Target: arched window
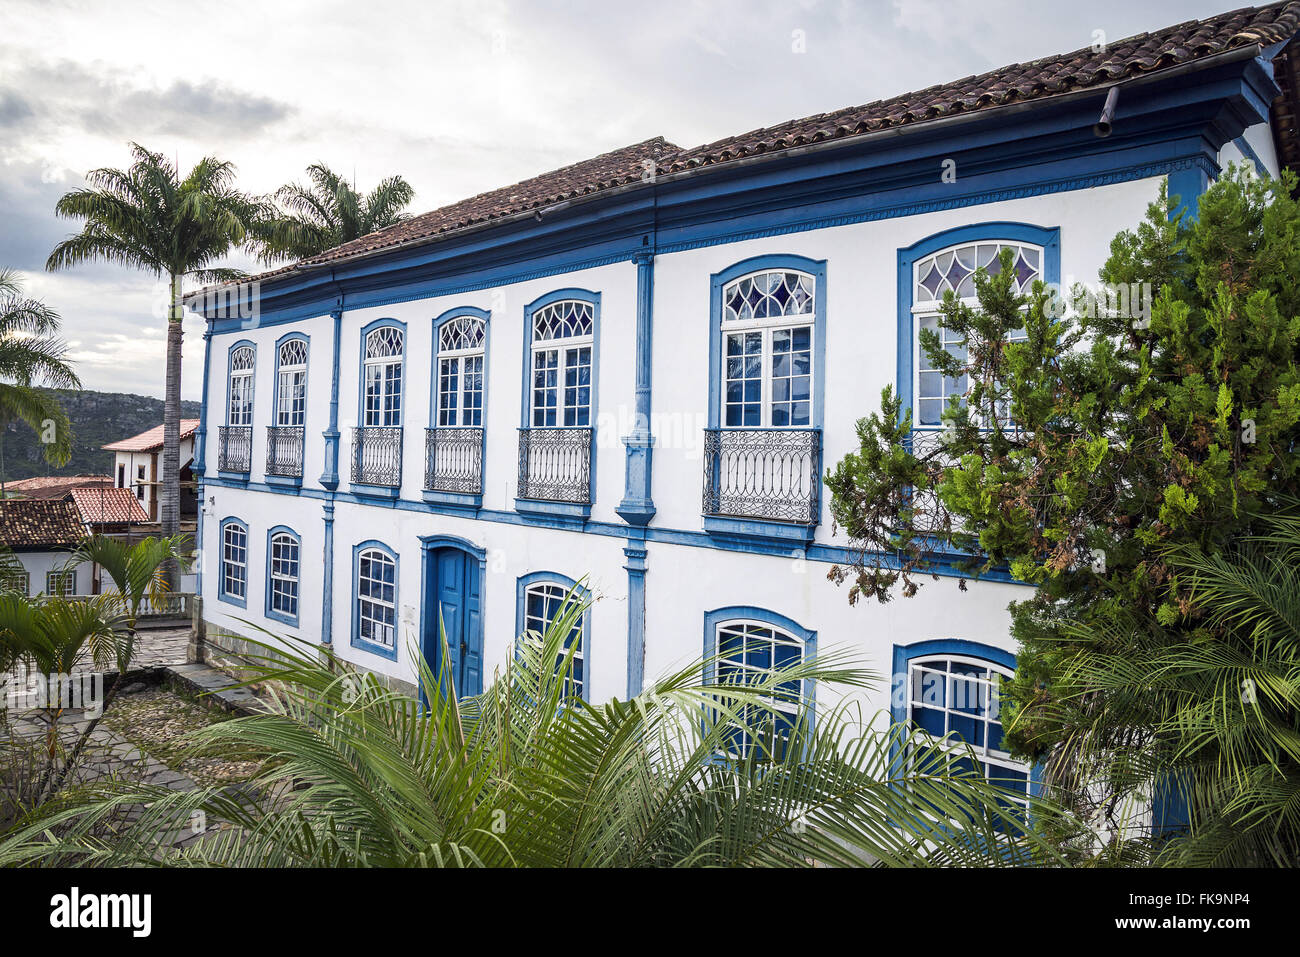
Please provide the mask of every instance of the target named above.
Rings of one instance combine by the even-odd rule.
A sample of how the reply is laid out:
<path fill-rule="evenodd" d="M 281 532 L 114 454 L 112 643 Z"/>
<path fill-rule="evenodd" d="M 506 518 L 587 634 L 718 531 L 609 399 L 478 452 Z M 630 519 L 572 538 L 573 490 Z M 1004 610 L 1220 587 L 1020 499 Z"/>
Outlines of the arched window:
<path fill-rule="evenodd" d="M 396 635 L 397 613 L 397 557 L 391 550 L 376 541 L 357 546 L 354 552 L 355 594 L 353 644 L 393 659 L 397 657 Z"/>
<path fill-rule="evenodd" d="M 484 362 L 487 325 L 483 318 L 472 315 L 461 315 L 443 322 L 438 332 L 438 355 L 437 425 L 441 427 L 483 427 L 484 377 Z"/>
<path fill-rule="evenodd" d="M 728 283 L 722 289 L 722 426 L 726 428 L 808 427 L 813 424 L 814 348 L 816 300 L 815 276 L 790 268 L 751 272 Z"/>
<path fill-rule="evenodd" d="M 567 597 L 572 593 L 575 601 L 586 601 L 589 597 L 587 590 L 569 578 L 555 573 L 541 572 L 522 577 L 518 583 L 516 633 L 522 637 L 527 631 L 541 637 L 560 615 Z M 578 618 L 564 640 L 564 654 L 572 647 L 573 653 L 566 693 L 570 696 L 587 700 L 588 688 L 587 683 L 590 609 L 586 609 Z M 557 669 L 563 660 L 557 657 Z"/>
<path fill-rule="evenodd" d="M 295 336 L 280 343 L 277 350 L 277 366 L 276 425 L 283 427 L 302 427 L 305 421 L 306 382 L 308 357 L 308 343 L 306 339 Z"/>
<path fill-rule="evenodd" d="M 268 562 L 267 616 L 297 625 L 299 613 L 299 595 L 301 542 L 297 535 L 288 528 L 271 529 L 268 538 L 267 558 Z"/>
<path fill-rule="evenodd" d="M 248 550 L 248 533 L 247 526 L 237 519 L 230 518 L 223 521 L 221 525 L 221 562 L 219 584 L 219 599 L 245 607 L 247 598 Z"/>
<path fill-rule="evenodd" d="M 235 346 L 230 353 L 229 368 L 227 426 L 251 426 L 253 410 L 253 394 L 255 363 L 255 348 L 251 344 Z"/>
<path fill-rule="evenodd" d="M 569 427 L 591 427 L 595 310 L 591 302 L 574 299 L 563 299 L 537 308 L 531 315 L 531 415 L 528 423 L 534 428 Z"/>
<path fill-rule="evenodd" d="M 775 672 L 792 667 L 812 657 L 815 651 L 816 633 L 803 628 L 788 618 L 760 608 L 738 606 L 715 610 L 705 615 L 705 661 L 711 676 L 718 684 L 749 685 L 769 679 Z M 779 684 L 765 700 L 771 710 L 747 706 L 742 711 L 745 717 L 744 727 L 738 727 L 728 734 L 727 752 L 734 757 L 746 757 L 757 744 L 759 755 L 779 759 L 800 713 L 801 705 L 806 705 L 810 715 L 814 696 L 811 680 L 801 688 L 797 679 Z M 757 742 L 748 731 L 756 726 L 762 730 Z"/>
<path fill-rule="evenodd" d="M 404 344 L 404 331 L 396 325 L 385 324 L 365 333 L 363 359 L 363 427 L 400 427 Z"/>
<path fill-rule="evenodd" d="M 1030 768 L 1025 763 L 1012 759 L 1004 744 L 1000 699 L 1000 683 L 1014 674 L 1014 659 L 1005 653 L 969 641 L 935 641 L 895 650 L 895 669 L 906 681 L 901 718 L 956 748 L 968 745 L 973 750 L 979 771 L 985 778 L 1007 790 L 1009 802 L 1024 808 L 1031 790 Z"/>

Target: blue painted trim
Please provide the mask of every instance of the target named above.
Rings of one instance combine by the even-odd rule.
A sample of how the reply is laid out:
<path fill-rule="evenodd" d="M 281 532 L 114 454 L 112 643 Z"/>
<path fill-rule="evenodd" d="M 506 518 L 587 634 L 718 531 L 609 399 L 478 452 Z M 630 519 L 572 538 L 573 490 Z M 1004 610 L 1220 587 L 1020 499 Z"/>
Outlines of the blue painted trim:
<path fill-rule="evenodd" d="M 247 594 L 250 583 L 250 571 L 252 563 L 251 540 L 247 523 L 234 516 L 228 516 L 220 521 L 217 557 L 218 569 L 218 600 L 246 609 L 247 605 Z M 234 596 L 227 593 L 225 589 L 224 560 L 224 544 L 225 528 L 233 524 L 243 530 L 245 538 L 245 561 L 244 596 Z"/>
<path fill-rule="evenodd" d="M 306 419 L 306 410 L 309 406 L 310 373 L 312 358 L 312 353 L 310 337 L 304 333 L 293 331 L 283 335 L 276 340 L 275 347 L 272 386 L 272 409 L 270 422 L 272 426 L 278 425 L 280 395 L 279 390 L 279 375 L 281 363 L 280 357 L 282 345 L 291 340 L 300 340 L 305 343 L 307 352 L 307 359 L 304 377 L 304 428 Z"/>
<path fill-rule="evenodd" d="M 210 380 L 212 341 L 212 333 L 206 330 L 203 335 L 205 360 L 203 374 L 203 389 L 200 413 L 200 422 L 195 434 L 195 454 L 192 472 L 200 482 L 205 472 L 206 454 L 207 420 L 210 403 Z"/>
<path fill-rule="evenodd" d="M 299 573 L 295 585 L 295 599 L 300 614 L 302 598 L 302 570 L 305 566 L 301 536 L 289 526 L 277 525 L 268 529 L 266 539 L 264 589 L 264 601 L 266 617 L 297 627 L 299 623 L 299 615 L 291 615 L 272 609 L 271 567 L 272 563 L 272 541 L 277 534 L 286 534 L 293 538 L 298 547 L 298 563 Z"/>
<path fill-rule="evenodd" d="M 321 631 L 321 641 L 324 646 L 330 646 L 332 642 L 333 608 L 334 532 L 334 520 L 335 506 L 331 501 L 322 506 L 324 532 L 323 540 L 322 608 Z"/>
<path fill-rule="evenodd" d="M 302 484 L 302 476 L 287 476 L 271 475 L 264 475 L 264 479 L 267 484 L 291 490 L 300 488 Z"/>
<path fill-rule="evenodd" d="M 897 267 L 897 332 L 896 389 L 904 404 L 899 414 L 901 423 L 913 420 L 911 407 L 914 399 L 914 343 L 915 331 L 912 312 L 914 291 L 913 270 L 917 261 L 948 247 L 973 242 L 1016 242 L 1037 245 L 1043 249 L 1043 280 L 1048 284 L 1060 285 L 1060 228 L 1008 221 L 990 221 L 959 226 L 926 236 L 909 246 L 898 250 Z"/>
<path fill-rule="evenodd" d="M 236 487 L 246 487 L 249 483 L 249 472 L 234 472 L 223 470 L 218 470 L 218 477 Z"/>
<path fill-rule="evenodd" d="M 425 633 L 430 624 L 425 615 L 429 607 L 428 596 L 434 593 L 436 572 L 431 554 L 436 550 L 446 548 L 456 549 L 477 560 L 479 567 L 479 598 L 480 606 L 478 636 L 480 657 L 485 657 L 485 599 L 487 584 L 487 549 L 461 537 L 447 534 L 419 536 L 421 551 L 421 562 L 419 618 L 419 648 L 435 677 L 438 676 L 440 665 L 438 659 L 428 660 L 429 641 L 434 637 Z M 422 704 L 428 706 L 422 679 L 418 696 Z M 441 642 L 439 633 L 434 647 L 440 652 Z M 470 694 L 481 693 L 481 687 Z"/>
<path fill-rule="evenodd" d="M 525 631 L 525 592 L 530 585 L 541 583 L 553 583 L 575 592 L 575 598 L 583 602 L 591 603 L 591 591 L 573 579 L 560 573 L 548 571 L 538 571 L 521 576 L 516 581 L 516 611 L 515 644 Z M 591 701 L 591 686 L 593 675 L 591 667 L 590 644 L 590 630 L 592 609 L 589 604 L 582 616 L 582 628 L 581 649 L 583 657 L 584 671 L 581 696 L 584 701 Z"/>
<path fill-rule="evenodd" d="M 435 490 L 423 489 L 421 495 L 424 502 L 429 505 L 431 510 L 443 514 L 472 518 L 476 517 L 477 513 L 481 506 L 482 500 L 482 494 L 458 493 Z"/>
<path fill-rule="evenodd" d="M 764 555 L 790 556 L 790 549 L 776 544 L 761 545 L 756 541 L 735 541 L 711 536 L 699 530 L 652 526 L 640 531 L 646 541 L 724 551 Z M 631 530 L 624 524 L 588 520 L 584 522 L 569 518 L 481 508 L 475 516 L 478 520 L 518 526 L 559 529 L 625 539 Z M 285 494 L 352 504 L 375 505 L 384 504 L 395 509 L 417 513 L 436 514 L 438 509 L 422 501 L 401 499 L 386 503 L 345 492 L 335 493 L 307 487 L 297 490 L 284 490 L 262 483 L 249 483 L 209 479 L 207 484 L 217 487 L 244 488 L 255 491 Z M 850 563 L 861 554 L 845 547 L 814 543 L 809 545 L 801 557 L 823 563 Z M 957 556 L 936 556 L 933 567 L 926 570 L 942 576 L 975 579 L 971 573 L 954 567 Z M 978 576 L 977 580 L 1032 587 L 1013 578 L 1005 570 L 996 570 Z M 884 568 L 898 568 L 897 557 L 890 552 L 878 556 Z"/>
<path fill-rule="evenodd" d="M 654 440 L 651 430 L 652 387 L 654 256 L 648 249 L 633 256 L 637 269 L 637 312 L 635 350 L 635 417 L 631 433 L 624 438 L 626 460 L 624 497 L 614 511 L 631 525 L 644 528 L 657 512 L 652 497 L 652 476 Z"/>
<path fill-rule="evenodd" d="M 718 654 L 717 641 L 717 630 L 719 625 L 733 621 L 755 621 L 778 628 L 800 640 L 804 646 L 803 662 L 815 661 L 817 648 L 817 632 L 803 627 L 793 619 L 768 609 L 750 605 L 733 605 L 715 609 L 704 614 L 703 637 L 703 653 L 705 664 L 705 682 L 711 684 L 717 682 L 716 667 L 712 660 Z M 816 681 L 806 678 L 801 691 L 808 706 L 808 727 L 811 732 L 816 719 Z"/>
<path fill-rule="evenodd" d="M 515 510 L 522 514 L 529 514 L 563 524 L 554 527 L 581 527 L 589 518 L 591 511 L 591 504 L 574 503 L 535 499 L 526 499 L 515 497 Z"/>
<path fill-rule="evenodd" d="M 1172 219 L 1182 211 L 1190 222 L 1198 218 L 1199 199 L 1208 187 L 1209 183 L 1219 175 L 1218 163 L 1210 164 L 1194 164 L 1187 168 L 1171 171 L 1168 175 L 1168 194 L 1171 199 L 1177 197 L 1177 201 L 1171 214 Z"/>
<path fill-rule="evenodd" d="M 459 306 L 447 310 L 433 320 L 430 371 L 429 428 L 438 428 L 438 404 L 440 392 L 440 365 L 438 359 L 441 328 L 445 322 L 464 316 L 470 316 L 482 320 L 485 325 L 483 350 L 482 419 L 482 436 L 480 461 L 485 469 L 487 460 L 486 443 L 487 436 L 490 358 L 492 332 L 491 311 L 472 306 Z M 472 517 L 482 503 L 482 494 L 456 493 L 425 489 L 422 493 L 423 500 L 446 514 Z M 480 480 L 486 483 L 486 474 Z"/>
<path fill-rule="evenodd" d="M 254 358 L 254 367 L 251 374 L 252 386 L 250 393 L 250 417 L 255 420 L 256 410 L 256 401 L 257 343 L 247 339 L 241 339 L 231 344 L 227 350 L 227 359 L 226 396 L 223 420 L 226 426 L 230 426 L 230 389 L 233 369 L 232 368 L 233 352 L 242 347 L 248 347 L 253 350 Z"/>
<path fill-rule="evenodd" d="M 726 285 L 751 273 L 779 269 L 794 270 L 808 275 L 814 279 L 814 310 L 813 405 L 811 427 L 822 429 L 824 417 L 825 352 L 827 334 L 826 311 L 826 293 L 827 261 L 790 254 L 766 254 L 742 260 L 711 276 L 710 305 L 709 392 L 708 424 L 710 428 L 722 428 L 722 317 L 723 313 L 722 294 Z"/>
<path fill-rule="evenodd" d="M 332 491 L 338 488 L 339 482 L 339 465 L 340 435 L 338 418 L 341 350 L 341 337 L 342 309 L 334 309 L 330 314 L 332 321 L 332 334 L 331 385 L 328 426 L 323 435 L 325 442 L 324 469 L 320 478 L 321 486 Z"/>
<path fill-rule="evenodd" d="M 352 493 L 360 499 L 368 500 L 372 503 L 393 503 L 400 497 L 400 487 L 394 486 L 380 486 L 362 483 L 348 483 Z"/>
<path fill-rule="evenodd" d="M 645 656 L 646 599 L 647 551 L 644 542 L 630 540 L 623 551 L 626 561 L 624 568 L 627 572 L 628 584 L 627 684 L 626 693 L 629 701 L 643 691 Z"/>
<path fill-rule="evenodd" d="M 351 613 L 351 646 L 389 660 L 397 661 L 402 621 L 400 601 L 400 558 L 396 552 L 378 540 L 368 540 L 352 546 Z M 359 632 L 360 617 L 359 610 L 359 559 L 362 552 L 374 549 L 380 551 L 389 556 L 394 562 L 394 646 L 390 649 L 384 646 L 361 638 Z"/>
<path fill-rule="evenodd" d="M 365 427 L 365 383 L 366 339 L 370 333 L 381 327 L 394 327 L 402 332 L 401 381 L 398 395 L 399 425 L 395 427 L 403 429 L 403 451 L 405 440 L 405 427 L 407 419 L 407 380 L 408 372 L 405 362 L 409 343 L 406 323 L 396 319 L 384 317 L 368 323 L 360 329 L 357 365 L 358 381 L 357 427 Z M 356 494 L 385 499 L 398 497 L 403 476 L 399 478 L 399 485 L 393 488 L 350 483 L 351 490 Z M 407 464 L 403 456 L 403 472 Z"/>
<path fill-rule="evenodd" d="M 805 549 L 812 543 L 815 533 L 815 526 L 764 520 L 705 515 L 703 519 L 706 533 L 713 538 L 753 547 L 755 551 L 768 554 L 788 554 L 791 547 Z M 820 466 L 815 473 L 820 477 Z"/>

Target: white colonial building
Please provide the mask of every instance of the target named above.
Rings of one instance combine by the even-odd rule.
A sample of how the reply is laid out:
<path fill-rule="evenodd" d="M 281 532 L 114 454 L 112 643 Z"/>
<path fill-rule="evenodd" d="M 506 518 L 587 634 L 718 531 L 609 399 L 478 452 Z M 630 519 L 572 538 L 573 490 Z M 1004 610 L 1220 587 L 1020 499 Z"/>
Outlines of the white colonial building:
<path fill-rule="evenodd" d="M 686 151 L 657 138 L 452 205 L 265 276 L 237 302 L 206 294 L 188 303 L 207 318 L 203 421 L 197 431 L 204 618 L 214 632 L 251 633 L 244 621 L 330 646 L 343 658 L 409 686 L 416 681 L 415 655 L 437 663 L 438 614 L 445 621 L 457 690 L 474 694 L 510 656 L 518 633 L 543 623 L 577 582 L 593 599 L 581 630 L 581 695 L 594 701 L 635 694 L 652 678 L 716 650 L 753 669 L 844 648 L 882 676 L 926 672 L 981 684 L 1015 667 L 1007 605 L 1027 592 L 1005 574 L 988 576 L 961 593 L 951 570 L 913 599 L 853 606 L 825 574 L 852 545 L 833 529 L 820 476 L 856 446 L 855 426 L 891 384 L 906 398 L 917 429 L 935 429 L 943 397 L 965 386 L 928 372 L 918 356 L 917 330 L 932 322 L 945 289 L 970 294 L 972 272 L 1011 246 L 1019 283 L 1094 281 L 1115 233 L 1137 224 L 1165 181 L 1188 207 L 1228 162 L 1246 159 L 1270 174 L 1294 151 L 1295 79 L 1284 45 L 1297 28 L 1293 9 L 1281 5 L 1215 18 L 831 114 L 815 116 Z M 937 731 L 957 730 L 1028 788 L 1028 774 L 1002 752 L 995 715 L 914 706 L 884 680 L 870 705 Z"/>

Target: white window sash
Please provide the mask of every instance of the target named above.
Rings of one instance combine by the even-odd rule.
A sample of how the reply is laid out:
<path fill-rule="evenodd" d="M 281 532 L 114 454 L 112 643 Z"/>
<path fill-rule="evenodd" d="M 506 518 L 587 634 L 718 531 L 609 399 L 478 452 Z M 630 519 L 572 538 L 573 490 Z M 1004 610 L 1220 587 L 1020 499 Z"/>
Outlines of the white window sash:
<path fill-rule="evenodd" d="M 816 382 L 815 358 L 816 354 L 816 326 L 810 313 L 795 317 L 724 322 L 722 326 L 720 427 L 726 429 L 756 429 L 777 430 L 814 428 L 814 414 Z M 809 331 L 809 422 L 801 425 L 772 425 L 773 397 L 773 382 L 772 369 L 774 357 L 772 343 L 773 333 L 807 327 Z M 726 424 L 727 404 L 727 342 L 730 335 L 759 331 L 763 335 L 760 360 L 761 383 L 760 400 L 760 424 L 753 426 L 740 425 L 730 426 Z"/>

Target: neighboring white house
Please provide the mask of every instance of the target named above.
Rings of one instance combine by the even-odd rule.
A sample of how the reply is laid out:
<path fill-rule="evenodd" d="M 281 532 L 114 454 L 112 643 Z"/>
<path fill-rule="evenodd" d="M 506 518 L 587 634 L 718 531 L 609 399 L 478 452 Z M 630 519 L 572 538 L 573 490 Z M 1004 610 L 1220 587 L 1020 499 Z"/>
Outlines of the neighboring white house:
<path fill-rule="evenodd" d="M 163 442 L 163 426 L 159 425 L 135 436 L 104 445 L 103 449 L 114 453 L 114 462 L 112 471 L 114 487 L 132 490 L 151 523 L 159 521 L 159 490 L 161 486 L 161 458 Z M 193 467 L 194 449 L 194 434 L 200 423 L 199 419 L 182 419 L 180 425 L 181 505 L 182 521 L 194 521 L 197 512 Z"/>
<path fill-rule="evenodd" d="M 959 731 L 1027 789 L 1029 770 L 1007 758 L 992 709 L 958 710 L 891 691 L 888 675 L 987 688 L 1016 665 L 1006 605 L 1029 593 L 1003 573 L 961 590 L 951 568 L 917 598 L 851 606 L 826 571 L 849 557 L 851 542 L 833 528 L 820 476 L 856 446 L 855 421 L 878 408 L 885 385 L 901 391 L 920 431 L 936 429 L 943 398 L 963 387 L 927 371 L 918 356 L 917 329 L 932 324 L 945 289 L 968 294 L 970 273 L 1010 246 L 1020 283 L 1094 281 L 1116 231 L 1136 225 L 1163 182 L 1189 206 L 1228 162 L 1246 157 L 1270 174 L 1296 147 L 1293 125 L 1269 120 L 1295 113 L 1295 85 L 1285 47 L 1298 25 L 1278 7 L 1246 11 L 987 74 L 882 102 L 799 120 L 686 151 L 657 137 L 416 218 L 261 278 L 251 299 L 220 301 L 229 288 L 188 301 L 207 318 L 203 419 L 194 470 L 201 483 L 204 616 L 215 631 L 249 632 L 240 619 L 330 645 L 343 658 L 410 686 L 419 654 L 437 667 L 439 613 L 446 628 L 456 688 L 474 694 L 508 660 L 518 633 L 543 624 L 579 580 L 594 601 L 580 631 L 580 693 L 593 702 L 635 694 L 651 679 L 714 650 L 747 669 L 844 648 L 886 678 L 867 704 L 936 731 Z M 1119 90 L 1107 127 L 1099 122 L 1110 91 Z"/>
<path fill-rule="evenodd" d="M 18 559 L 23 569 L 21 573 L 0 573 L 4 589 L 30 596 L 41 594 L 78 595 L 91 593 L 91 570 L 86 567 L 74 569 L 67 567 L 73 551 L 86 534 L 76 507 L 71 500 L 0 499 L 0 543 Z"/>

